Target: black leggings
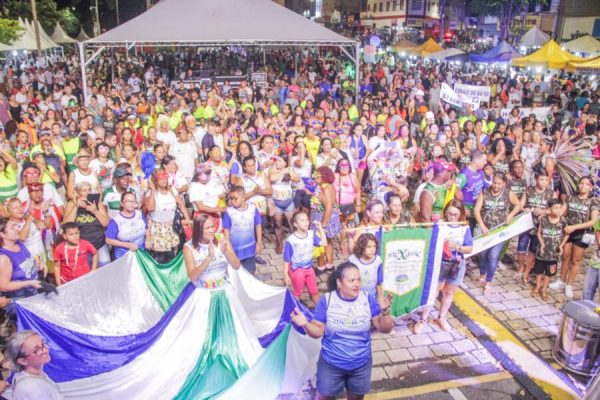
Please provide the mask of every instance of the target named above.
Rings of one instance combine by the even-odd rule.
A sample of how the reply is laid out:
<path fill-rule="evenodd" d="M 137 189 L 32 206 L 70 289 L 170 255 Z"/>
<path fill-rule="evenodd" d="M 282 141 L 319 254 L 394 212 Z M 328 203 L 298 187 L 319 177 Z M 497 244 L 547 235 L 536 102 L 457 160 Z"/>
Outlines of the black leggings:
<path fill-rule="evenodd" d="M 148 250 L 149 254 L 154 258 L 157 263 L 162 264 L 166 264 L 172 260 L 173 258 L 174 260 L 175 255 L 173 251 L 159 252 L 151 250 Z"/>

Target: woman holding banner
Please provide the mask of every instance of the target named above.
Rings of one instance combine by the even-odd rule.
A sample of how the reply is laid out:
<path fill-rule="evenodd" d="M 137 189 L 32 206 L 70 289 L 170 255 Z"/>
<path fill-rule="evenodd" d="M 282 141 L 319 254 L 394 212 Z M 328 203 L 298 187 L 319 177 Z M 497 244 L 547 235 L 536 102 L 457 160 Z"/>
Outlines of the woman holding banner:
<path fill-rule="evenodd" d="M 317 365 L 316 383 L 319 400 L 333 400 L 345 390 L 347 399 L 358 400 L 370 391 L 372 363 L 371 344 L 371 327 L 383 333 L 389 333 L 393 328 L 393 322 L 390 313 L 391 295 L 381 298 L 379 302 L 361 288 L 361 275 L 358 267 L 350 262 L 343 262 L 328 278 L 328 293 L 322 296 L 316 307 L 313 320 L 309 322 L 297 307 L 292 313 L 291 317 L 294 324 L 304 329 L 308 336 L 315 338 L 323 337 L 320 355 Z"/>
<path fill-rule="evenodd" d="M 452 329 L 446 319 L 449 309 L 453 302 L 454 294 L 456 289 L 462 282 L 466 271 L 465 254 L 471 253 L 473 242 L 472 234 L 469 226 L 466 222 L 466 211 L 461 201 L 454 199 L 449 202 L 444 209 L 442 217 L 444 222 L 448 224 L 449 229 L 444 239 L 444 246 L 439 277 L 438 291 L 442 293 L 438 318 L 434 321 L 443 331 L 448 332 Z M 420 318 L 414 325 L 413 330 L 414 334 L 419 334 L 427 322 L 430 313 L 433 307 L 428 306 L 422 312 Z"/>
<path fill-rule="evenodd" d="M 485 234 L 496 226 L 506 223 L 510 223 L 512 219 L 520 210 L 520 201 L 514 193 L 509 191 L 506 187 L 507 181 L 505 174 L 498 172 L 494 174 L 491 186 L 483 191 L 479 196 L 475 205 L 474 211 L 475 217 L 482 234 Z M 480 253 L 479 267 L 480 271 L 480 276 L 479 281 L 484 287 L 483 291 L 484 295 L 489 293 L 491 288 L 491 284 L 497 268 L 500 255 L 505 243 L 503 241 Z"/>

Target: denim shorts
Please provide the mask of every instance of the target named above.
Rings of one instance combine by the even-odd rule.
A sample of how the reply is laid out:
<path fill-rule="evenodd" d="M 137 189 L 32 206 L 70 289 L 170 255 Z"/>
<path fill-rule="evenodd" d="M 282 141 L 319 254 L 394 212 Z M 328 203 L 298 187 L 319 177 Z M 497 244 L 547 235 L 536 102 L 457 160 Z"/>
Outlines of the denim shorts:
<path fill-rule="evenodd" d="M 241 260 L 240 261 L 241 265 L 249 272 L 253 275 L 256 271 L 256 260 L 255 256 Z"/>
<path fill-rule="evenodd" d="M 450 269 L 446 268 L 442 265 L 440 269 L 439 279 L 438 280 L 440 283 L 444 281 L 449 284 L 456 286 L 460 286 L 464 278 L 466 270 L 466 262 L 463 260 L 460 265 L 458 273 L 452 278 Z"/>
<path fill-rule="evenodd" d="M 345 388 L 349 392 L 360 395 L 368 393 L 371 388 L 371 381 L 372 359 L 370 359 L 362 366 L 353 370 L 349 371 L 336 367 L 328 363 L 320 355 L 317 366 L 317 390 L 319 394 L 323 396 L 334 397 L 343 393 Z"/>
<path fill-rule="evenodd" d="M 295 208 L 294 202 L 292 198 L 288 200 L 274 200 L 275 210 L 276 213 L 289 213 L 294 212 Z"/>
<path fill-rule="evenodd" d="M 524 232 L 518 236 L 518 241 L 517 252 L 520 254 L 524 254 L 528 252 L 535 254 L 537 250 L 538 244 L 538 240 L 537 235 L 532 235 L 528 232 Z"/>

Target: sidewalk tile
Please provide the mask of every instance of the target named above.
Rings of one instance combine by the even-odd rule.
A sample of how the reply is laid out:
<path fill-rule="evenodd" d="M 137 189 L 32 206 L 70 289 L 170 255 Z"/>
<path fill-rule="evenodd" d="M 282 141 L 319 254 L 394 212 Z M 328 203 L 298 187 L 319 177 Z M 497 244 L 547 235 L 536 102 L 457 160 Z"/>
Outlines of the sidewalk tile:
<path fill-rule="evenodd" d="M 390 350 L 386 351 L 386 353 L 388 357 L 391 361 L 393 363 L 401 362 L 409 360 L 412 360 L 413 358 L 407 349 L 393 349 L 395 350 Z"/>
<path fill-rule="evenodd" d="M 414 335 L 408 336 L 409 339 L 411 343 L 415 346 L 431 345 L 433 342 L 431 338 L 426 334 L 417 334 L 419 335 Z"/>
<path fill-rule="evenodd" d="M 408 349 L 408 350 L 413 357 L 413 358 L 418 360 L 419 359 L 431 358 L 435 355 L 433 353 L 428 346 L 416 346 Z"/>
<path fill-rule="evenodd" d="M 476 349 L 475 345 L 472 340 L 468 339 L 464 339 L 464 340 L 457 341 L 452 343 L 452 346 L 456 349 L 458 353 L 464 353 Z"/>
<path fill-rule="evenodd" d="M 455 350 L 450 343 L 440 343 L 442 344 L 438 344 L 432 345 L 430 347 L 431 351 L 438 357 L 455 354 Z"/>

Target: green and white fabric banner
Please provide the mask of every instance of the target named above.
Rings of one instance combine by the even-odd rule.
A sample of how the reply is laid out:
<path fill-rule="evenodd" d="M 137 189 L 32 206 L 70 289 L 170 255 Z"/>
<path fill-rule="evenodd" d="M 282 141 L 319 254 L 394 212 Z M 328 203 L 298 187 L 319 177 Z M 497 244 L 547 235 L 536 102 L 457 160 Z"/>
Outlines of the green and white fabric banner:
<path fill-rule="evenodd" d="M 522 233 L 534 228 L 531 211 L 517 216 L 508 224 L 499 225 L 489 230 L 487 233 L 474 238 L 473 247 L 473 251 L 469 254 L 465 255 L 466 259 L 496 245 L 506 241 Z"/>
<path fill-rule="evenodd" d="M 390 313 L 395 317 L 404 315 L 424 306 L 432 305 L 435 300 L 444 239 L 446 226 L 437 224 L 433 229 L 420 227 L 391 230 L 382 234 L 381 256 L 383 261 L 384 271 L 383 289 L 394 296 Z"/>

